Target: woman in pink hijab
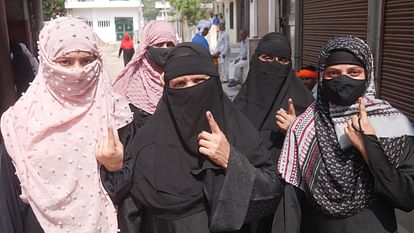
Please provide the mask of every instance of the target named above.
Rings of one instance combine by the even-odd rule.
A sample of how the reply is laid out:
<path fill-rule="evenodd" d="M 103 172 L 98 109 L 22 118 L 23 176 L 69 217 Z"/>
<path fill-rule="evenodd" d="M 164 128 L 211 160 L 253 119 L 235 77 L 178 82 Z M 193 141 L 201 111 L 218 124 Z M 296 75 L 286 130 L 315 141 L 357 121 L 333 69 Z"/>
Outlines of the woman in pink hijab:
<path fill-rule="evenodd" d="M 118 228 L 115 208 L 101 182 L 99 168 L 102 164 L 109 170 L 114 171 L 122 168 L 113 164 L 110 157 L 114 155 L 120 156 L 122 161 L 123 148 L 115 130 L 115 137 L 111 129 L 119 129 L 132 121 L 132 115 L 125 99 L 112 91 L 108 76 L 104 73 L 102 56 L 97 46 L 97 39 L 91 28 L 83 21 L 70 17 L 62 17 L 48 23 L 40 32 L 39 49 L 40 69 L 35 79 L 24 95 L 1 116 L 1 131 L 4 141 L 0 146 L 0 201 L 1 217 L 0 226 L 1 232 L 13 233 L 22 232 L 43 232 L 48 233 L 87 232 L 94 233 L 101 232 L 116 233 Z"/>
<path fill-rule="evenodd" d="M 133 130 L 129 130 L 129 134 L 124 134 L 125 138 L 132 138 L 138 128 L 142 127 L 154 112 L 159 100 L 162 96 L 163 88 L 160 77 L 164 70 L 164 59 L 170 48 L 177 44 L 176 34 L 171 24 L 165 21 L 152 21 L 145 26 L 142 39 L 137 51 L 132 59 L 122 71 L 113 84 L 114 90 L 127 98 L 131 109 L 134 113 Z M 139 227 L 140 223 L 136 213 L 140 211 L 128 193 L 131 186 L 132 172 L 134 169 L 135 161 L 132 156 L 125 154 L 124 165 L 122 171 L 114 173 L 102 168 L 102 181 L 104 185 L 115 204 L 119 204 L 118 215 L 120 223 L 121 232 L 135 232 Z"/>
<path fill-rule="evenodd" d="M 163 72 L 163 63 L 164 57 L 168 51 L 168 48 L 175 46 L 177 42 L 175 32 L 171 24 L 166 21 L 151 21 L 145 26 L 142 39 L 137 51 L 132 59 L 128 64 L 121 72 L 113 84 L 113 87 L 116 92 L 126 97 L 131 104 L 131 108 L 134 112 L 134 119 L 142 115 L 145 117 L 153 114 L 160 98 L 162 94 L 163 88 L 160 80 L 160 76 Z"/>

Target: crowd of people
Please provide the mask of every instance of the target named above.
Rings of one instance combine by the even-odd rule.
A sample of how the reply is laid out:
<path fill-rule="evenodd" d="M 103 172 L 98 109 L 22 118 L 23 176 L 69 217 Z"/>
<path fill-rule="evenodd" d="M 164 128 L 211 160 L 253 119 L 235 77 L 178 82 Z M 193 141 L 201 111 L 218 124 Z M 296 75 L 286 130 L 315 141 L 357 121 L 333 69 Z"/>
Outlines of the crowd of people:
<path fill-rule="evenodd" d="M 213 55 L 204 41 L 208 22 L 203 20 L 193 42 L 177 43 L 175 31 L 170 23 L 163 21 L 152 21 L 145 26 L 139 46 L 113 83 L 109 77 L 93 30 L 82 20 L 72 17 L 59 17 L 45 26 L 39 34 L 39 68 L 33 82 L 15 104 L 2 114 L 0 125 L 2 140 L 0 146 L 0 228 L 2 232 L 15 233 L 103 232 L 184 233 L 234 232 L 245 233 L 283 233 L 398 232 L 394 209 L 414 210 L 414 129 L 409 119 L 387 102 L 376 97 L 372 52 L 364 40 L 351 36 L 334 37 L 322 48 L 317 68 L 308 66 L 295 73 L 292 68 L 290 43 L 282 34 L 271 32 L 262 37 L 250 58 L 242 50 L 237 62 L 228 61 L 229 47 L 221 46 Z M 221 86 L 233 78 L 235 73 L 225 71 L 226 67 L 236 66 L 241 62 L 248 63 L 247 77 L 235 99 L 230 101 Z M 219 41 L 229 44 L 223 25 L 216 19 L 220 29 Z M 242 43 L 247 42 L 247 32 L 243 31 Z M 126 36 L 123 49 L 131 47 Z M 214 63 L 213 58 L 219 58 L 219 70 Z"/>

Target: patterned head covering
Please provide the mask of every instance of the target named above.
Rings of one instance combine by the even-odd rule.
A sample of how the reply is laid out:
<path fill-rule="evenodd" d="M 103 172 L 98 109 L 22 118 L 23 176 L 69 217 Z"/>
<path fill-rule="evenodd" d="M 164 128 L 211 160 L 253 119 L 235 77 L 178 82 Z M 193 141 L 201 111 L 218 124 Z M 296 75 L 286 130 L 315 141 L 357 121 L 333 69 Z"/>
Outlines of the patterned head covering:
<path fill-rule="evenodd" d="M 160 76 L 163 71 L 154 67 L 154 66 L 145 55 L 149 47 L 165 42 L 171 42 L 175 45 L 177 43 L 174 29 L 170 23 L 166 21 L 152 21 L 145 26 L 141 43 L 139 45 L 138 51 L 129 63 L 121 72 L 113 84 L 113 87 L 116 92 L 126 97 L 134 106 L 143 110 L 148 113 L 153 114 L 160 98 L 162 94 L 163 88 L 160 80 Z"/>
<path fill-rule="evenodd" d="M 70 17 L 62 17 L 48 23 L 41 31 L 39 44 L 40 64 L 39 72 L 25 94 L 1 116 L 1 129 L 7 151 L 12 159 L 21 185 L 21 198 L 30 205 L 44 232 L 116 232 L 117 228 L 116 211 L 100 180 L 99 169 L 94 150 L 98 140 L 107 134 L 107 127 L 120 128 L 133 120 L 127 101 L 113 93 L 108 78 L 102 67 L 102 57 L 97 45 L 96 37 L 91 28 L 83 21 Z M 96 57 L 94 61 L 83 67 L 73 68 L 66 68 L 56 64 L 56 59 L 69 53 L 78 51 L 85 52 Z"/>
<path fill-rule="evenodd" d="M 359 152 L 349 142 L 344 133 L 345 124 L 351 117 L 359 112 L 358 104 L 354 104 L 350 106 L 335 106 L 330 103 L 321 90 L 321 84 L 324 74 L 326 60 L 333 51 L 340 50 L 349 51 L 364 63 L 366 75 L 366 89 L 363 95 L 368 117 L 375 130 L 380 143 L 388 159 L 394 166 L 398 166 L 399 158 L 406 143 L 407 135 L 414 135 L 413 128 L 405 116 L 386 102 L 375 98 L 375 85 L 373 71 L 373 61 L 371 52 L 367 44 L 359 38 L 347 36 L 334 38 L 327 43 L 322 50 L 319 61 L 319 72 L 318 95 L 315 103 L 310 106 L 292 125 L 288 132 L 278 164 L 278 170 L 286 181 L 304 190 L 307 198 L 312 205 L 322 213 L 332 216 L 346 217 L 354 214 L 369 206 L 375 198 L 372 177 Z"/>

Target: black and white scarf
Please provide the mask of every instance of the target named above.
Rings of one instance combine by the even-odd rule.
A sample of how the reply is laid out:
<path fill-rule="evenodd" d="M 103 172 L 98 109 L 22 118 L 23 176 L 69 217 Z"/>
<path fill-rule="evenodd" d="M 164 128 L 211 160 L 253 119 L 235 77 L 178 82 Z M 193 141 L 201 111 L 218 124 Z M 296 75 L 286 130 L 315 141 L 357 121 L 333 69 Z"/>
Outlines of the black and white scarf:
<path fill-rule="evenodd" d="M 279 171 L 287 182 L 301 188 L 305 193 L 310 203 L 323 213 L 331 216 L 346 217 L 353 215 L 370 205 L 375 199 L 373 178 L 359 152 L 349 142 L 344 133 L 347 121 L 354 115 L 359 113 L 358 103 L 348 106 L 335 106 L 330 103 L 321 90 L 321 85 L 324 74 L 326 60 L 331 53 L 336 50 L 346 50 L 352 53 L 364 63 L 366 75 L 366 90 L 363 96 L 369 120 L 374 129 L 385 154 L 391 163 L 397 168 L 402 149 L 405 145 L 408 135 L 414 135 L 414 131 L 408 119 L 400 112 L 385 101 L 375 98 L 375 85 L 373 71 L 373 61 L 372 54 L 367 44 L 359 38 L 348 36 L 344 37 L 337 37 L 329 41 L 321 51 L 319 62 L 319 72 L 318 95 L 316 100 L 292 125 L 285 140 L 278 166 Z"/>

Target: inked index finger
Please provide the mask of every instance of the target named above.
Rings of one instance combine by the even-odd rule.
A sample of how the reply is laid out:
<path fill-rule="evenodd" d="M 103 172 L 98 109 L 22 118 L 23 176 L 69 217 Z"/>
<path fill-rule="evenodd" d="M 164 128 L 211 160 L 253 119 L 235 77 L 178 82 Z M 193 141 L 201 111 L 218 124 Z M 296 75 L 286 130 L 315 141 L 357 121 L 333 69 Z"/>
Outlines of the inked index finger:
<path fill-rule="evenodd" d="M 112 127 L 108 127 L 108 137 L 107 135 L 108 140 L 107 143 L 108 141 L 108 146 L 113 146 L 111 145 L 115 146 L 116 145 L 115 142 L 115 138 L 114 134 L 113 129 Z"/>
<path fill-rule="evenodd" d="M 360 117 L 361 119 L 365 119 L 367 118 L 367 114 L 363 98 L 361 96 L 359 99 L 359 111 Z"/>
<path fill-rule="evenodd" d="M 296 116 L 295 108 L 294 107 L 293 101 L 290 97 L 288 100 L 288 113 L 289 115 L 293 115 Z"/>
<path fill-rule="evenodd" d="M 212 114 L 210 111 L 207 111 L 206 114 L 207 120 L 209 124 L 210 128 L 212 132 L 213 133 L 217 133 L 221 132 L 221 131 Z"/>

